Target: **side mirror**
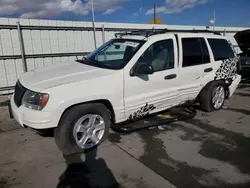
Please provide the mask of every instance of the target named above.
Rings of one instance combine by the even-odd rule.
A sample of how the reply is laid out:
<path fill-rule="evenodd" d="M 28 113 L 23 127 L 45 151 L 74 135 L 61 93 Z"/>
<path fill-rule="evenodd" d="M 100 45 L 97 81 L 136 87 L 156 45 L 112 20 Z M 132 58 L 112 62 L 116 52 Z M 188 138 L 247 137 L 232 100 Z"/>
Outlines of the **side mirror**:
<path fill-rule="evenodd" d="M 132 76 L 141 75 L 146 75 L 153 74 L 154 72 L 153 67 L 151 65 L 145 64 L 138 64 L 134 69 L 131 74 Z"/>

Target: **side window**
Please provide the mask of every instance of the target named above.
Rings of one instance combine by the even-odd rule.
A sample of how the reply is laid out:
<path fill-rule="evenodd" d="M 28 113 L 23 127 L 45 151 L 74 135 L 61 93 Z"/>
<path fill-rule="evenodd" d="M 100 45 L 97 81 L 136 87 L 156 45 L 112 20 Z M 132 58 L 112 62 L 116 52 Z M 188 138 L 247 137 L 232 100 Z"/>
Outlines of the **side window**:
<path fill-rule="evenodd" d="M 228 59 L 231 58 L 235 58 L 234 53 L 230 45 L 227 41 L 228 40 L 222 39 L 208 39 L 208 41 L 213 53 L 215 61 L 220 60 Z"/>
<path fill-rule="evenodd" d="M 165 70 L 174 68 L 174 53 L 173 40 L 171 39 L 167 39 L 169 40 L 165 40 L 157 42 L 151 45 L 142 55 L 139 59 L 137 64 L 144 63 L 152 66 L 155 72 Z"/>
<path fill-rule="evenodd" d="M 186 67 L 204 64 L 210 62 L 209 54 L 207 46 L 205 42 L 204 38 L 182 38 L 183 56 L 183 62 L 182 67 Z"/>

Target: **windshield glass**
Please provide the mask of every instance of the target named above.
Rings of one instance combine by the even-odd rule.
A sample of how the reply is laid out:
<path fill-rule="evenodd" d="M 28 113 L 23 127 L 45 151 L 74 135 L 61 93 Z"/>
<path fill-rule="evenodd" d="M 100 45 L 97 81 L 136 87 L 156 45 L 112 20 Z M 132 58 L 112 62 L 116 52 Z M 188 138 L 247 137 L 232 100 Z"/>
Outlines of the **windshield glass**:
<path fill-rule="evenodd" d="M 144 41 L 138 40 L 117 39 L 113 39 L 106 43 L 90 54 L 86 59 L 92 62 L 93 62 L 93 66 L 99 65 L 103 68 L 116 69 L 122 69 L 129 61 L 142 45 L 143 45 Z"/>

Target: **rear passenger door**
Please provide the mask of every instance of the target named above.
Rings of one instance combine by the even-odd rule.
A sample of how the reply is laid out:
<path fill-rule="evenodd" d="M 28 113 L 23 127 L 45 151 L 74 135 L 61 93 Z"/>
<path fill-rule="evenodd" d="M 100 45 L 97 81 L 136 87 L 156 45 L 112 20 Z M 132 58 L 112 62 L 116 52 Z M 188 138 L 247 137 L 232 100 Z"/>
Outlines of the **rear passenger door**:
<path fill-rule="evenodd" d="M 187 34 L 180 34 L 178 38 L 179 42 L 179 55 L 180 53 L 179 62 L 179 80 L 178 101 L 183 102 L 187 100 L 191 100 L 197 97 L 202 87 L 211 79 L 214 72 L 213 64 L 211 62 L 211 49 L 207 47 L 209 46 L 205 38 L 198 34 L 193 35 Z"/>

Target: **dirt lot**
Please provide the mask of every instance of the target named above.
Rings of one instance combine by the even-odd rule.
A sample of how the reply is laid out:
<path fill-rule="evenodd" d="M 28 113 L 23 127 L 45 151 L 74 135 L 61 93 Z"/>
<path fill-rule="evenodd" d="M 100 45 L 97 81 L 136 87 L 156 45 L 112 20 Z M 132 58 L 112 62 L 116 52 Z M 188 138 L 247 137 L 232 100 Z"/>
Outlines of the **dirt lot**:
<path fill-rule="evenodd" d="M 56 147 L 52 137 L 48 135 L 41 136 L 36 133 L 26 129 L 20 129 L 18 125 L 12 120 L 8 119 L 7 106 L 1 105 L 0 109 L 0 188 L 19 187 L 27 188 L 32 187 L 39 188 L 50 187 L 54 188 L 79 187 L 126 187 L 130 188 L 137 187 L 146 188 L 157 187 L 161 188 L 176 187 L 180 188 L 223 187 L 250 187 L 250 83 L 250 79 L 246 79 L 241 83 L 234 96 L 226 103 L 225 108 L 218 112 L 206 113 L 199 111 L 195 118 L 184 122 L 176 122 L 172 124 L 165 125 L 163 130 L 157 128 L 143 130 L 135 133 L 124 135 L 113 132 L 110 135 L 108 140 L 95 150 L 86 154 L 77 154 L 70 156 L 63 156 Z"/>

